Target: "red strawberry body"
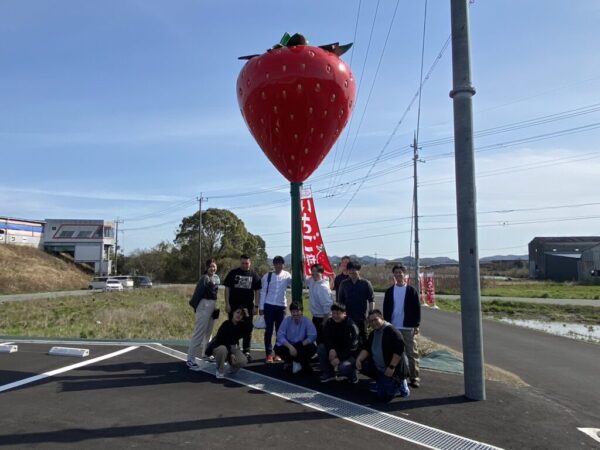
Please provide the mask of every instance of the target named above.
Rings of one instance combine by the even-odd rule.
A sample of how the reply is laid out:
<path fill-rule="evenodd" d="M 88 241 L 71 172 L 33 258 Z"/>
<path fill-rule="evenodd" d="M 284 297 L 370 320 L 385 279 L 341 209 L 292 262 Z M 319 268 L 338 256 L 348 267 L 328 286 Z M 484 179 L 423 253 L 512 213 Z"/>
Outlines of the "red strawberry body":
<path fill-rule="evenodd" d="M 237 94 L 241 112 L 252 135 L 272 163 L 290 182 L 303 182 L 311 175 L 325 157 L 348 122 L 355 100 L 355 82 L 349 67 L 335 54 L 317 47 L 300 45 L 274 49 L 249 60 L 242 69 L 237 81 Z"/>

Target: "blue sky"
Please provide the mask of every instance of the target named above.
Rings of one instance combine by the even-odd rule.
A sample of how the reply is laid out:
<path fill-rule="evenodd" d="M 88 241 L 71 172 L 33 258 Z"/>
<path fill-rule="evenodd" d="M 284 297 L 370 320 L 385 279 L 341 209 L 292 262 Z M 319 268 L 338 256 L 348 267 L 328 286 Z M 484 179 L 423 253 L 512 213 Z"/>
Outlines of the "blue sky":
<path fill-rule="evenodd" d="M 284 32 L 303 32 L 313 44 L 356 42 L 352 51 L 342 57 L 351 65 L 359 90 L 353 117 L 345 132 L 307 184 L 312 188 L 324 240 L 330 254 L 360 254 L 391 258 L 411 253 L 412 173 L 410 147 L 417 124 L 417 102 L 405 113 L 419 87 L 424 1 L 234 2 L 124 0 L 74 1 L 0 1 L 0 143 L 1 151 L 0 215 L 27 218 L 123 218 L 121 241 L 126 253 L 172 240 L 180 220 L 197 209 L 196 197 L 202 192 L 208 207 L 232 209 L 245 223 L 250 232 L 264 236 L 270 256 L 289 253 L 290 206 L 288 184 L 264 156 L 246 128 L 238 108 L 234 85 L 242 65 L 237 56 L 261 52 L 278 42 Z M 480 256 L 527 253 L 527 243 L 535 236 L 566 235 L 600 235 L 600 122 L 599 1 L 507 1 L 496 2 L 475 1 L 471 6 L 472 79 L 478 93 L 473 97 L 476 152 Z M 452 136 L 451 49 L 441 50 L 450 34 L 449 1 L 428 1 L 424 56 L 424 74 L 437 62 L 422 91 L 420 131 L 419 200 L 421 256 L 457 256 L 455 184 Z"/>

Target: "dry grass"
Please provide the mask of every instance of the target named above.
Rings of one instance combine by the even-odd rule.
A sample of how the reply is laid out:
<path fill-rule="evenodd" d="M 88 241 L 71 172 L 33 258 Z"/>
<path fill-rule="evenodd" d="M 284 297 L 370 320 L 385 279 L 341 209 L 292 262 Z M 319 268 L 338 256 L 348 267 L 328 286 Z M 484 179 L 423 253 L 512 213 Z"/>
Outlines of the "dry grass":
<path fill-rule="evenodd" d="M 9 294 L 33 292 L 48 291 L 72 290 L 86 288 L 91 277 L 72 265 L 35 248 L 15 245 L 0 245 L 0 294 Z"/>

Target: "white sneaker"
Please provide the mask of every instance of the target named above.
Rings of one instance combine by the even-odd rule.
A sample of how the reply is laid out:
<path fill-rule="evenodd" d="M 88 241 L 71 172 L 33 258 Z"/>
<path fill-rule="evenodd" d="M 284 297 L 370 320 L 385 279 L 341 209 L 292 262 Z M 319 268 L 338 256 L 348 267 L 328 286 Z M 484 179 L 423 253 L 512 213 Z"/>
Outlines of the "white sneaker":
<path fill-rule="evenodd" d="M 294 361 L 292 365 L 292 373 L 295 374 L 301 371 L 302 369 L 302 365 L 298 362 Z"/>
<path fill-rule="evenodd" d="M 225 376 L 224 372 L 217 370 L 216 371 L 216 378 L 219 379 L 224 379 L 225 377 Z"/>

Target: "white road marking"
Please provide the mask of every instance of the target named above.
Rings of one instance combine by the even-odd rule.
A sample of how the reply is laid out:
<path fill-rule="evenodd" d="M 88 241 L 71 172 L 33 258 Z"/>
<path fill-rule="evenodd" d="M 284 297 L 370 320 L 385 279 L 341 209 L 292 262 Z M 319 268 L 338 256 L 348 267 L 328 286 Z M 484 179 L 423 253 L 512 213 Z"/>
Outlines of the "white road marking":
<path fill-rule="evenodd" d="M 429 448 L 436 449 L 455 448 L 466 448 L 484 450 L 500 449 L 488 444 L 472 440 L 468 438 L 386 413 L 307 388 L 302 387 L 285 381 L 243 369 L 235 375 L 226 375 L 226 379 L 267 393 L 331 415 L 367 428 Z M 184 361 L 188 358 L 184 353 L 161 344 L 151 344 L 146 347 L 180 360 Z M 290 386 L 292 389 L 288 392 L 273 390 L 267 386 L 270 380 L 278 384 Z M 204 363 L 200 364 L 203 372 L 215 375 L 215 364 Z M 448 440 L 448 446 L 439 444 L 439 440 L 434 444 L 429 444 L 432 434 Z M 409 427 L 411 432 L 398 431 L 403 425 Z M 351 414 L 345 414 L 344 409 L 352 409 Z M 320 402 L 318 398 L 325 399 L 325 402 Z M 244 379 L 253 377 L 255 380 Z M 456 446 L 458 441 L 460 446 Z"/>
<path fill-rule="evenodd" d="M 598 442 L 600 442 L 600 428 L 578 428 L 578 430 L 589 436 L 593 439 Z"/>
<path fill-rule="evenodd" d="M 0 386 L 0 393 L 20 386 L 38 381 L 55 375 L 79 368 L 88 365 L 104 360 L 112 358 L 139 348 L 139 346 L 132 346 L 95 358 L 84 361 L 68 366 L 50 371 L 8 384 Z"/>

